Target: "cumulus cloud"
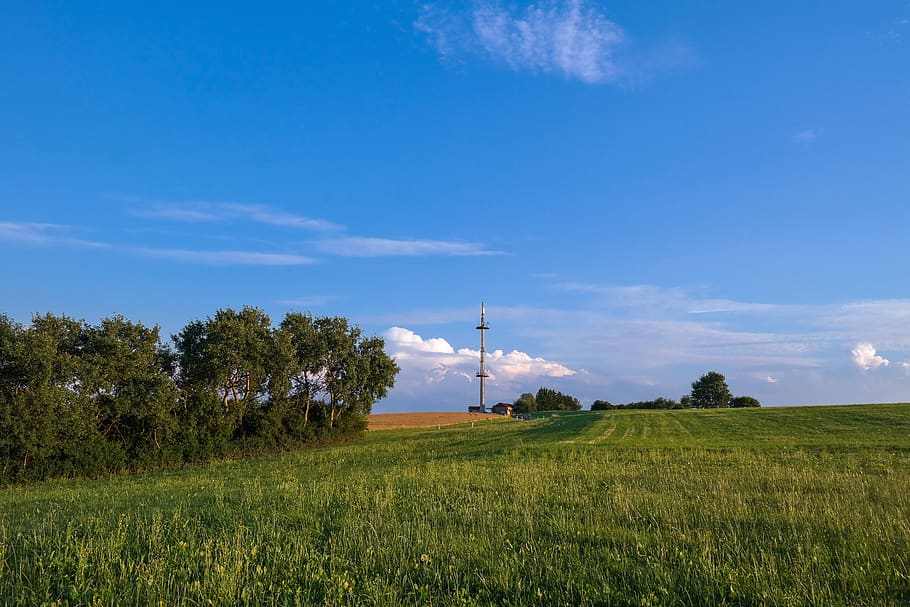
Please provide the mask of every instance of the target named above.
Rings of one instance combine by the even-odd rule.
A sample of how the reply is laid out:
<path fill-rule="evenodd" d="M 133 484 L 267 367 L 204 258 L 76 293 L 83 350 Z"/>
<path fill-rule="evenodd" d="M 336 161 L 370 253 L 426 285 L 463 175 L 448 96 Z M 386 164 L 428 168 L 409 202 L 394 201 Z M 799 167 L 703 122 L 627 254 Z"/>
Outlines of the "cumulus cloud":
<path fill-rule="evenodd" d="M 424 339 L 416 333 L 410 330 L 399 327 L 393 327 L 386 332 L 385 338 L 399 350 L 411 353 L 432 353 L 455 354 L 454 348 L 443 338 L 434 338 Z"/>
<path fill-rule="evenodd" d="M 871 343 L 859 343 L 851 352 L 854 362 L 859 366 L 865 370 L 869 370 L 883 366 L 888 366 L 890 361 L 876 353 L 876 349 Z"/>
<path fill-rule="evenodd" d="M 423 6 L 414 28 L 427 36 L 441 56 L 450 57 L 459 53 L 474 54 L 505 65 L 516 71 L 559 74 L 566 78 L 589 83 L 603 83 L 615 80 L 620 72 L 615 60 L 616 49 L 623 43 L 625 36 L 620 26 L 606 18 L 596 7 L 589 7 L 583 0 L 547 1 L 531 4 L 522 9 L 485 0 L 475 3 L 467 13 L 445 9 L 435 2 Z"/>
<path fill-rule="evenodd" d="M 442 403 L 455 398 L 467 402 L 473 398 L 473 389 L 469 387 L 474 382 L 479 363 L 480 351 L 467 348 L 455 349 L 446 339 L 439 337 L 425 338 L 413 331 L 402 327 L 392 327 L 384 333 L 388 352 L 395 358 L 401 369 L 396 385 L 396 392 L 409 395 L 420 394 L 425 398 Z M 489 374 L 488 389 L 491 393 L 499 392 L 512 397 L 517 389 L 521 389 L 543 377 L 559 378 L 574 375 L 576 371 L 556 362 L 515 350 L 507 353 L 499 350 L 486 353 L 486 363 Z"/>

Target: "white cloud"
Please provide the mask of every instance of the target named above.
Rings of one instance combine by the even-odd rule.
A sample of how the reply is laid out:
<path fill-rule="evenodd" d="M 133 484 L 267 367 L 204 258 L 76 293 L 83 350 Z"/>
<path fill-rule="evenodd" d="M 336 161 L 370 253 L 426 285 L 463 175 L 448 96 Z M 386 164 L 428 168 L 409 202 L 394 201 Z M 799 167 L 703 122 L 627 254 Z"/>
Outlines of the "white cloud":
<path fill-rule="evenodd" d="M 525 387 L 553 384 L 559 389 L 589 400 L 600 398 L 621 402 L 687 393 L 690 382 L 711 368 L 726 374 L 734 393 L 754 395 L 766 404 L 785 405 L 848 402 L 891 402 L 905 398 L 910 368 L 910 299 L 856 301 L 844 303 L 780 304 L 716 298 L 703 287 L 618 286 L 552 282 L 561 291 L 559 308 L 498 304 L 487 309 L 496 345 L 507 345 L 528 352 L 546 352 L 546 359 L 578 373 L 539 382 L 525 381 Z M 478 310 L 472 305 L 381 316 L 369 322 L 386 326 L 475 326 Z M 476 401 L 476 388 L 454 371 L 473 376 L 477 369 L 478 351 L 465 349 L 450 357 L 439 371 L 447 389 L 459 394 L 455 381 L 468 388 L 459 405 Z M 844 353 L 854 351 L 850 360 L 871 371 L 861 381 L 844 371 Z M 498 380 L 490 385 L 505 384 L 510 368 L 494 368 Z M 522 391 L 517 380 L 505 396 L 511 398 Z M 886 365 L 904 370 L 898 373 L 873 372 Z M 407 400 L 396 387 L 393 400 Z M 877 348 L 894 355 L 891 362 Z M 468 363 L 458 362 L 460 353 Z M 427 402 L 412 397 L 411 402 Z"/>
<path fill-rule="evenodd" d="M 399 327 L 393 327 L 385 332 L 386 339 L 398 349 L 412 353 L 435 353 L 454 354 L 455 352 L 452 346 L 443 338 L 434 338 L 424 339 L 416 333 L 407 329 Z"/>
<path fill-rule="evenodd" d="M 603 83 L 615 80 L 620 72 L 614 57 L 617 47 L 623 43 L 625 37 L 622 29 L 603 15 L 596 7 L 590 7 L 582 0 L 556 0 L 533 3 L 521 9 L 486 0 L 475 3 L 467 14 L 447 10 L 433 3 L 423 6 L 415 28 L 429 37 L 441 56 L 449 57 L 459 52 L 481 55 L 497 63 L 504 63 L 514 70 L 541 73 L 557 73 L 567 78 L 589 83 Z"/>
<path fill-rule="evenodd" d="M 107 248 L 111 246 L 106 243 L 73 238 L 66 235 L 74 229 L 65 225 L 27 222 L 0 222 L 0 240 L 35 245 L 57 245 L 76 246 L 94 248 Z"/>
<path fill-rule="evenodd" d="M 400 327 L 392 327 L 384 333 L 387 351 L 395 358 L 401 368 L 396 384 L 395 393 L 400 397 L 417 395 L 433 404 L 443 403 L 453 399 L 460 403 L 474 402 L 476 385 L 472 388 L 479 365 L 480 351 L 467 348 L 454 349 L 446 339 L 440 337 L 424 338 L 413 331 Z M 557 378 L 575 375 L 575 371 L 559 363 L 515 350 L 505 354 L 501 349 L 486 353 L 486 366 L 489 373 L 487 388 L 492 400 L 496 398 L 515 398 L 520 390 L 530 389 L 541 377 Z"/>
<path fill-rule="evenodd" d="M 689 314 L 732 313 L 763 313 L 783 310 L 784 306 L 773 304 L 737 301 L 719 298 L 701 298 L 693 295 L 681 287 L 663 287 L 651 285 L 626 285 L 620 286 L 610 285 L 606 286 L 579 282 L 564 282 L 555 284 L 556 289 L 572 292 L 587 293 L 599 296 L 610 305 L 639 308 L 644 307 L 655 308 Z"/>
<path fill-rule="evenodd" d="M 227 203 L 223 206 L 226 210 L 235 212 L 242 217 L 246 217 L 255 222 L 282 227 L 320 231 L 331 231 L 344 229 L 340 225 L 327 221 L 274 210 L 261 205 L 248 205 Z"/>
<path fill-rule="evenodd" d="M 182 262 L 197 263 L 212 265 L 242 265 L 265 266 L 282 266 L 305 265 L 314 263 L 313 258 L 292 254 L 269 253 L 245 251 L 208 251 L 172 249 L 137 248 L 132 251 L 143 256 Z"/>
<path fill-rule="evenodd" d="M 470 256 L 501 255 L 501 252 L 488 250 L 481 244 L 470 242 L 432 240 L 418 239 L 404 240 L 364 237 L 348 237 L 346 238 L 326 239 L 316 243 L 317 248 L 326 253 L 347 257 L 419 256 L 439 255 L 452 256 Z"/>
<path fill-rule="evenodd" d="M 796 143 L 800 144 L 807 145 L 815 141 L 819 134 L 819 132 L 815 129 L 810 128 L 798 132 L 793 135 L 793 139 Z"/>
<path fill-rule="evenodd" d="M 866 370 L 877 368 L 881 366 L 888 366 L 890 361 L 876 353 L 876 349 L 871 343 L 859 343 L 851 352 L 854 361 L 857 365 Z"/>
<path fill-rule="evenodd" d="M 142 206 L 133 210 L 134 214 L 143 217 L 194 223 L 222 222 L 243 220 L 268 225 L 296 229 L 319 231 L 333 231 L 345 229 L 343 227 L 328 221 L 280 211 L 265 205 L 199 201 L 172 203 L 161 202 L 126 196 L 125 200 Z"/>
<path fill-rule="evenodd" d="M 559 363 L 546 360 L 540 357 L 532 357 L 526 353 L 514 350 L 506 354 L 501 350 L 496 350 L 490 355 L 488 364 L 498 376 L 509 381 L 514 381 L 529 377 L 565 377 L 575 375 L 575 371 Z M 479 350 L 476 355 L 479 361 Z"/>

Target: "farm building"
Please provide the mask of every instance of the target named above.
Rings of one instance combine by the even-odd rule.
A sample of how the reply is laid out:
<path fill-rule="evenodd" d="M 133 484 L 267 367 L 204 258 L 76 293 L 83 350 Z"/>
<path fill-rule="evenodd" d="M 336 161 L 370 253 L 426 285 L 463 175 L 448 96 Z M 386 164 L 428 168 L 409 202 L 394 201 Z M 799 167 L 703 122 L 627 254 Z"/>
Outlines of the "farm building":
<path fill-rule="evenodd" d="M 496 414 L 503 415 L 511 415 L 513 410 L 513 405 L 509 403 L 502 403 L 498 403 L 491 408 L 491 411 Z"/>

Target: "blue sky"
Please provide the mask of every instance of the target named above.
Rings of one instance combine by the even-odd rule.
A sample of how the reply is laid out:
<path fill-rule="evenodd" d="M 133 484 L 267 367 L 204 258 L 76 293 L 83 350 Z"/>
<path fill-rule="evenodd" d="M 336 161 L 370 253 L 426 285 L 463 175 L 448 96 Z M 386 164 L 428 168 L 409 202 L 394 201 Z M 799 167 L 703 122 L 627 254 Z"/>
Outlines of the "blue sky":
<path fill-rule="evenodd" d="M 348 316 L 368 333 L 383 335 L 402 368 L 396 387 L 376 410 L 459 409 L 476 401 L 479 302 L 487 301 L 490 403 L 547 385 L 582 398 L 620 402 L 686 394 L 691 381 L 710 369 L 724 373 L 734 393 L 754 395 L 768 405 L 890 401 L 910 399 L 910 288 L 906 247 L 910 209 L 910 2 L 663 3 L 571 1 L 509 3 L 480 0 L 466 3 L 433 2 L 240 4 L 224 3 L 6 3 L 0 35 L 0 311 L 25 324 L 34 313 L 63 313 L 93 322 L 115 313 L 161 328 L 166 336 L 224 306 L 256 305 L 278 320 L 290 309 Z"/>

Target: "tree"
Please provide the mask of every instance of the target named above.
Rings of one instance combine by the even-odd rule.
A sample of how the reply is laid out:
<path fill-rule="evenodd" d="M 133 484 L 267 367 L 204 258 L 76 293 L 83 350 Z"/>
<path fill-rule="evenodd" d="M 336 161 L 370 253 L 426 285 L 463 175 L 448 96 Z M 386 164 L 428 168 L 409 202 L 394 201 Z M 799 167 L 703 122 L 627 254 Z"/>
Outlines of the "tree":
<path fill-rule="evenodd" d="M 96 415 L 91 402 L 83 397 L 80 369 L 81 340 L 85 327 L 83 322 L 66 317 L 47 314 L 33 317 L 31 326 L 11 333 L 5 328 L 3 399 L 3 410 L 0 419 L 0 433 L 3 437 L 1 456 L 12 469 L 10 474 L 21 478 L 68 474 L 84 465 L 95 469 L 99 462 Z"/>
<path fill-rule="evenodd" d="M 309 423 L 311 407 L 324 388 L 324 378 L 321 372 L 323 362 L 327 354 L 325 342 L 316 325 L 312 315 L 293 312 L 287 314 L 281 324 L 276 339 L 281 346 L 285 339 L 290 351 L 290 359 L 286 368 L 290 385 L 290 394 L 296 412 L 300 414 L 304 428 Z"/>
<path fill-rule="evenodd" d="M 581 403 L 577 398 L 567 395 L 553 389 L 541 387 L 538 391 L 536 396 L 537 406 L 539 411 L 557 410 L 572 410 L 576 411 L 581 409 Z"/>
<path fill-rule="evenodd" d="M 177 401 L 176 387 L 168 373 L 170 364 L 169 358 L 160 346 L 158 326 L 148 328 L 139 323 L 133 323 L 119 315 L 102 320 L 99 326 L 87 327 L 83 333 L 80 356 L 80 391 L 92 402 L 101 436 L 108 442 L 119 446 L 131 460 L 148 459 L 158 460 L 163 447 L 167 446 L 176 429 L 174 410 Z"/>
<path fill-rule="evenodd" d="M 530 393 L 524 393 L 519 398 L 514 401 L 514 407 L 513 409 L 516 414 L 526 414 L 537 411 L 538 407 L 534 394 Z"/>
<path fill-rule="evenodd" d="M 273 347 L 270 319 L 261 309 L 245 306 L 239 312 L 229 308 L 219 310 L 205 321 L 195 321 L 187 325 L 182 332 L 173 338 L 177 348 L 180 371 L 180 385 L 187 395 L 192 392 L 198 396 L 214 393 L 218 395 L 225 416 L 232 419 L 237 432 L 244 433 L 244 419 L 248 410 L 259 405 L 259 400 L 267 391 L 267 381 Z"/>
<path fill-rule="evenodd" d="M 591 406 L 591 411 L 604 410 L 611 410 L 616 409 L 614 405 L 608 401 L 604 400 L 595 400 Z"/>
<path fill-rule="evenodd" d="M 759 400 L 753 397 L 749 396 L 738 396 L 731 399 L 730 403 L 730 407 L 735 408 L 754 408 L 761 407 Z"/>
<path fill-rule="evenodd" d="M 692 383 L 691 401 L 694 408 L 724 408 L 728 407 L 731 398 L 731 394 L 723 375 L 715 371 L 710 371 Z"/>
<path fill-rule="evenodd" d="M 362 339 L 362 330 L 356 326 L 350 326 L 347 319 L 342 317 L 318 317 L 314 323 L 324 347 L 320 346 L 320 372 L 323 382 L 322 387 L 328 398 L 329 428 L 335 428 L 337 420 L 346 415 L 361 419 L 370 412 L 373 402 L 386 395 L 388 388 L 393 387 L 399 367 L 384 351 L 384 341 L 377 337 Z M 357 423 L 365 420 L 356 418 Z"/>

